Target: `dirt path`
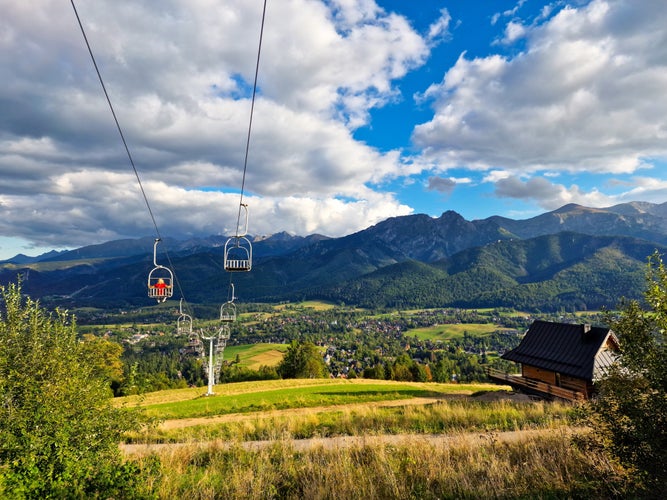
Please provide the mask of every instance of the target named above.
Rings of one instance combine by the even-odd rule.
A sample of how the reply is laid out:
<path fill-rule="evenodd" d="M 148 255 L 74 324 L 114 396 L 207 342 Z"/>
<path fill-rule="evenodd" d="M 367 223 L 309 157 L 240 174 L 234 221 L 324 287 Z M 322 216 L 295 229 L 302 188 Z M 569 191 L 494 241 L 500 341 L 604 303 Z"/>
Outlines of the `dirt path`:
<path fill-rule="evenodd" d="M 583 428 L 562 427 L 562 428 L 496 432 L 475 432 L 437 435 L 429 434 L 419 434 L 347 436 L 323 438 L 297 439 L 237 442 L 216 441 L 189 443 L 145 444 L 125 444 L 120 447 L 126 455 L 145 455 L 153 453 L 159 454 L 183 448 L 196 449 L 204 449 L 210 446 L 224 447 L 241 446 L 247 450 L 259 450 L 279 442 L 291 447 L 296 451 L 304 451 L 321 448 L 330 449 L 342 449 L 357 446 L 376 446 L 381 445 L 412 446 L 425 443 L 432 446 L 471 445 L 510 443 L 529 440 L 542 436 L 557 435 L 568 437 L 580 432 L 584 432 Z"/>
<path fill-rule="evenodd" d="M 483 433 L 479 432 L 461 433 L 450 435 L 417 434 L 387 435 L 342 436 L 329 438 L 293 439 L 282 441 L 298 451 L 320 447 L 333 448 L 342 448 L 359 445 L 393 444 L 399 446 L 426 442 L 433 445 L 446 445 L 454 443 L 464 443 L 475 444 L 516 441 L 542 435 L 572 433 L 581 429 L 564 428 L 557 429 L 545 429 Z M 161 423 L 158 427 L 165 430 L 253 419 L 298 416 L 334 411 L 351 411 L 371 406 L 386 407 L 433 404 L 441 400 L 468 399 L 466 394 L 455 394 L 436 397 L 424 397 L 368 403 L 359 403 L 343 405 L 334 405 L 306 408 L 297 408 L 238 414 L 231 414 L 208 417 L 168 420 Z M 141 454 L 158 453 L 184 447 L 206 448 L 211 445 L 226 446 L 240 445 L 249 450 L 258 449 L 274 444 L 278 441 L 264 441 L 226 442 L 218 440 L 209 442 L 154 444 L 124 444 L 120 446 L 126 454 Z M 509 399 L 523 401 L 528 400 L 526 396 L 514 393 L 498 391 L 497 393 L 474 399 L 487 400 Z"/>

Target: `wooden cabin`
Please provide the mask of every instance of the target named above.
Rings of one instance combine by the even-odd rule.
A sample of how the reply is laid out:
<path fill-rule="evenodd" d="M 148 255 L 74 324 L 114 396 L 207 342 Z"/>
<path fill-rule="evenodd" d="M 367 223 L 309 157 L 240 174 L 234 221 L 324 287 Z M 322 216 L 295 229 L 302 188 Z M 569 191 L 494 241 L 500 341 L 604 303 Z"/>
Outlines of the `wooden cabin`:
<path fill-rule="evenodd" d="M 569 324 L 543 321 L 539 320 L 532 323 L 518 347 L 504 354 L 500 358 L 519 363 L 521 367 L 521 376 L 507 374 L 494 370 L 489 370 L 489 376 L 522 390 L 544 396 L 570 400 L 588 399 L 595 392 L 595 382 L 601 378 L 612 363 L 616 360 L 619 348 L 618 339 L 610 329 L 582 324 Z"/>

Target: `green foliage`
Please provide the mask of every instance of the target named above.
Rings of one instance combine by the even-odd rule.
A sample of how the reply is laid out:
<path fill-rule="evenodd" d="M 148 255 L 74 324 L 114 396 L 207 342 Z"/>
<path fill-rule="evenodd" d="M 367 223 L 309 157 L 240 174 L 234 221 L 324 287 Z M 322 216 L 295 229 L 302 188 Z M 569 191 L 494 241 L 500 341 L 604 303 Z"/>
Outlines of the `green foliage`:
<path fill-rule="evenodd" d="M 122 345 L 88 334 L 83 336 L 83 342 L 80 347 L 82 360 L 84 362 L 93 368 L 93 375 L 97 378 L 106 379 L 112 387 L 121 384 L 123 380 L 123 364 L 121 358 L 123 350 Z"/>
<path fill-rule="evenodd" d="M 74 319 L 61 310 L 51 314 L 41 308 L 37 302 L 22 297 L 20 284 L 0 288 L 4 304 L 0 319 L 0 470 L 0 496 L 15 498 L 67 498 L 139 496 L 142 486 L 138 465 L 123 462 L 118 445 L 124 432 L 139 429 L 141 424 L 139 412 L 112 406 L 108 376 L 100 371 L 100 365 L 91 362 L 91 349 L 77 340 Z"/>
<path fill-rule="evenodd" d="M 220 374 L 219 383 L 229 383 L 249 381 L 269 380 L 278 379 L 280 378 L 275 367 L 261 366 L 257 371 L 237 364 L 230 364 L 222 363 Z"/>
<path fill-rule="evenodd" d="M 281 377 L 286 378 L 322 378 L 326 376 L 328 371 L 321 354 L 317 347 L 311 342 L 303 342 L 293 341 L 288 348 L 282 361 L 278 366 L 277 370 Z"/>
<path fill-rule="evenodd" d="M 592 405 L 594 423 L 598 426 L 601 443 L 607 448 L 625 465 L 637 470 L 645 481 L 646 489 L 657 491 L 667 483 L 667 346 L 665 334 L 667 330 L 667 270 L 659 254 L 655 252 L 649 259 L 647 277 L 646 310 L 636 300 L 625 304 L 619 317 L 611 320 L 612 328 L 619 338 L 621 356 L 618 365 L 601 384 L 599 398 Z"/>

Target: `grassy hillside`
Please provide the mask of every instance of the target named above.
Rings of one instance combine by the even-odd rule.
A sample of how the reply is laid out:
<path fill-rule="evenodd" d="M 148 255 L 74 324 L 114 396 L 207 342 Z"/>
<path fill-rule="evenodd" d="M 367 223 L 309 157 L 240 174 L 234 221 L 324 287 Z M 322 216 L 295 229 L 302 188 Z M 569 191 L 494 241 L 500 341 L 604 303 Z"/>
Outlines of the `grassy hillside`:
<path fill-rule="evenodd" d="M 159 392 L 117 401 L 121 404 L 138 404 L 163 421 L 155 428 L 131 438 L 137 444 L 124 446 L 153 476 L 152 492 L 159 498 L 492 498 L 589 498 L 593 495 L 609 496 L 621 478 L 616 467 L 595 452 L 572 446 L 572 436 L 582 432 L 571 424 L 573 407 L 564 404 L 502 398 L 509 395 L 498 386 L 383 382 L 362 380 L 308 380 L 241 383 L 215 386 L 215 396 L 203 397 L 201 388 Z"/>
<path fill-rule="evenodd" d="M 229 346 L 226 347 L 224 352 L 225 360 L 234 361 L 238 356 L 240 366 L 252 369 L 257 370 L 262 366 L 275 366 L 281 361 L 288 346 L 285 344 L 269 344 L 262 343 L 258 344 Z"/>
<path fill-rule="evenodd" d="M 414 336 L 421 340 L 443 341 L 455 338 L 462 338 L 466 332 L 471 335 L 480 336 L 487 335 L 499 329 L 498 326 L 491 323 L 469 323 L 465 324 L 448 324 L 436 325 L 428 327 L 410 329 L 405 332 L 405 337 L 410 337 Z"/>

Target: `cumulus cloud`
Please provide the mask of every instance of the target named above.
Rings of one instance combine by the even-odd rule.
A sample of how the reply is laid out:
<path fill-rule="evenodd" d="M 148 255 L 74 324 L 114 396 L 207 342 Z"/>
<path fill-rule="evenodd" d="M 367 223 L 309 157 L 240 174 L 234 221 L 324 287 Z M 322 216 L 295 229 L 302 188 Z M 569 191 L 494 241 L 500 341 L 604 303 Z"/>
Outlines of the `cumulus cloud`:
<path fill-rule="evenodd" d="M 384 188 L 416 182 L 423 189 L 446 193 L 494 182 L 496 197 L 523 200 L 549 210 L 570 201 L 595 206 L 636 199 L 663 201 L 667 189 L 653 165 L 667 158 L 667 27 L 667 3 L 662 0 L 599 0 L 547 3 L 532 19 L 520 17 L 531 4 L 518 0 L 485 22 L 495 23 L 496 39 L 488 39 L 489 56 L 461 54 L 451 67 L 425 66 L 434 53 L 441 54 L 460 32 L 449 28 L 466 20 L 453 18 L 448 9 L 432 10 L 418 32 L 410 19 L 380 7 L 375 0 L 291 0 L 268 2 L 247 170 L 245 152 L 260 25 L 262 1 L 191 2 L 184 0 L 109 2 L 77 0 L 77 6 L 161 233 L 173 237 L 229 233 L 236 221 L 241 185 L 250 208 L 250 233 L 263 234 L 284 231 L 342 236 L 392 216 L 409 214 L 413 210 L 400 193 L 383 192 Z M 0 0 L 0 229 L 0 237 L 20 237 L 31 244 L 63 248 L 151 234 L 154 228 L 72 12 L 56 0 Z M 419 80 L 415 113 L 394 129 L 377 126 L 390 136 L 416 116 L 421 120 L 404 150 L 392 149 L 393 136 L 366 142 L 358 138 L 373 128 L 373 111 L 394 104 L 410 113 L 406 90 L 413 94 Z M 629 185 L 602 193 L 604 186 L 580 188 L 566 176 L 580 172 L 615 176 Z"/>
<path fill-rule="evenodd" d="M 449 178 L 437 177 L 430 177 L 428 180 L 427 190 L 432 191 L 436 191 L 441 192 L 447 194 L 451 194 L 458 183 L 453 179 Z"/>
<path fill-rule="evenodd" d="M 544 209 L 553 210 L 570 203 L 575 203 L 587 206 L 604 206 L 612 204 L 613 198 L 604 195 L 595 189 L 589 192 L 583 192 L 576 184 L 569 187 L 554 183 L 542 177 L 534 177 L 527 180 L 523 180 L 516 176 L 509 176 L 495 181 L 495 196 L 503 198 L 510 198 L 533 202 Z"/>
<path fill-rule="evenodd" d="M 336 237 L 368 226 L 386 217 L 410 213 L 412 209 L 389 194 L 378 192 L 367 186 L 402 175 L 407 166 L 398 151 L 379 151 L 354 139 L 354 130 L 368 123 L 370 111 L 397 98 L 396 81 L 427 60 L 430 42 L 415 31 L 404 17 L 384 11 L 372 0 L 268 2 L 259 74 L 259 85 L 245 179 L 246 196 L 251 209 L 251 233 L 264 234 L 285 230 L 300 234 L 318 232 Z M 234 224 L 244 172 L 245 149 L 260 26 L 262 1 L 190 2 L 185 0 L 117 2 L 77 1 L 77 7 L 148 198 L 162 233 L 177 236 L 225 233 Z M 137 237 L 152 233 L 152 224 L 73 14 L 56 0 L 0 1 L 0 71 L 4 77 L 0 90 L 0 235 L 20 237 L 39 245 L 78 246 L 121 237 Z"/>
<path fill-rule="evenodd" d="M 464 52 L 446 73 L 442 82 L 431 85 L 422 96 L 433 103 L 434 117 L 414 128 L 413 141 L 429 160 L 438 162 L 442 170 L 455 166 L 484 170 L 500 168 L 517 173 L 539 172 L 544 170 L 574 172 L 582 170 L 603 173 L 628 174 L 646 166 L 647 158 L 667 158 L 667 100 L 663 99 L 667 81 L 667 31 L 663 21 L 667 16 L 667 3 L 656 0 L 638 3 L 627 0 L 594 0 L 581 8 L 566 7 L 535 24 L 524 25 L 514 20 L 507 26 L 507 39 L 525 38 L 525 50 L 514 56 L 491 55 L 487 57 L 469 58 Z"/>

